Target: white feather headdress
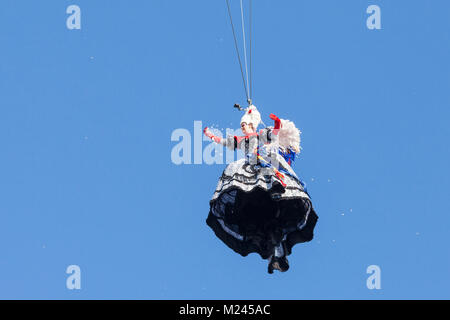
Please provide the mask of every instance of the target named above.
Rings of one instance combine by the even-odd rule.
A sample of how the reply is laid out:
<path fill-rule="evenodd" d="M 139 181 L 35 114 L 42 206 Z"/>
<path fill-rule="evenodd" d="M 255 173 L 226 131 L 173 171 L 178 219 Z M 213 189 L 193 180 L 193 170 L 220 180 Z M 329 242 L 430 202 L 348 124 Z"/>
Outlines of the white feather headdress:
<path fill-rule="evenodd" d="M 287 151 L 289 148 L 296 153 L 300 153 L 301 149 L 300 143 L 302 138 L 300 138 L 301 132 L 295 125 L 292 121 L 283 119 L 279 119 L 281 120 L 281 128 L 278 134 L 278 140 L 279 146 L 284 150 L 282 151 Z"/>

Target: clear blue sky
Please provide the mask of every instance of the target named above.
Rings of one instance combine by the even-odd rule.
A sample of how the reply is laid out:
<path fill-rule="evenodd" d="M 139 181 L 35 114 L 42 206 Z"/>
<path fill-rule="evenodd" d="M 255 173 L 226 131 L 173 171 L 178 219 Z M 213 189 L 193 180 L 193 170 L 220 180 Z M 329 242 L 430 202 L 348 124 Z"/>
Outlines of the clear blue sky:
<path fill-rule="evenodd" d="M 450 299 L 449 201 L 450 163 L 449 133 L 450 101 L 450 2 L 442 0 L 262 1 L 254 1 L 254 101 L 268 125 L 270 112 L 291 120 L 302 130 L 303 153 L 293 168 L 306 182 L 319 218 L 313 242 L 294 247 L 289 272 L 267 275 L 266 262 L 254 253 L 243 259 L 219 241 L 205 223 L 212 194 L 225 165 L 176 165 L 171 162 L 172 132 L 179 127 L 193 131 L 194 122 L 238 129 L 241 114 L 231 107 L 236 102 L 245 102 L 224 0 L 172 1 L 159 0 L 143 1 L 44 1 L 2 0 L 0 10 L 0 298 L 59 299 Z M 81 7 L 82 30 L 68 30 L 66 8 L 73 3 Z M 66 289 L 66 267 L 77 264 L 81 269 L 81 290 Z M 368 30 L 366 9 L 370 4 L 380 5 L 382 30 Z M 381 290 L 368 290 L 366 267 L 377 264 L 381 269 Z M 237 0 L 233 0 L 233 13 L 239 18 Z"/>

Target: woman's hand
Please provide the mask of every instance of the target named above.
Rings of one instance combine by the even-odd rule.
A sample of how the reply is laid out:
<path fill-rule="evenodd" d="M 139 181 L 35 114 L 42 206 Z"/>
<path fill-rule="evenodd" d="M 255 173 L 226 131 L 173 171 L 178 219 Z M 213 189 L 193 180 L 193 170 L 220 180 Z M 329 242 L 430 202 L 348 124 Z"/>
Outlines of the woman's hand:
<path fill-rule="evenodd" d="M 281 121 L 277 116 L 272 113 L 271 112 L 270 117 L 273 121 L 274 120 L 275 123 L 274 126 L 273 132 L 276 136 L 278 134 L 279 130 L 281 127 Z"/>
<path fill-rule="evenodd" d="M 205 127 L 203 131 L 206 136 L 211 139 L 215 142 L 217 143 L 221 143 L 222 139 L 219 137 L 213 135 L 211 131 L 210 131 L 208 127 Z"/>
<path fill-rule="evenodd" d="M 271 112 L 270 117 L 272 120 L 279 120 L 279 118 L 275 115 L 272 113 Z"/>

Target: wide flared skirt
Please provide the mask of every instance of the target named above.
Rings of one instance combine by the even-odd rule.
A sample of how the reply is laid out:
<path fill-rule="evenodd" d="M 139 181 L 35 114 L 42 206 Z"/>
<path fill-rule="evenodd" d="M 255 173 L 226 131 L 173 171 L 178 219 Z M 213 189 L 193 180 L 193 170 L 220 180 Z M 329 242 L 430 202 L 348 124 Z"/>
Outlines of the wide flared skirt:
<path fill-rule="evenodd" d="M 317 215 L 314 210 L 310 199 L 299 179 L 293 175 L 286 175 L 284 181 L 286 188 L 282 186 L 272 169 L 249 164 L 242 159 L 227 166 L 222 175 L 210 203 L 210 210 L 206 222 L 216 235 L 220 239 L 229 247 L 244 257 L 253 252 L 258 253 L 263 259 L 267 259 L 274 253 L 274 248 L 281 243 L 285 249 L 287 255 L 291 254 L 292 247 L 296 244 L 312 240 L 314 228 L 318 219 Z"/>

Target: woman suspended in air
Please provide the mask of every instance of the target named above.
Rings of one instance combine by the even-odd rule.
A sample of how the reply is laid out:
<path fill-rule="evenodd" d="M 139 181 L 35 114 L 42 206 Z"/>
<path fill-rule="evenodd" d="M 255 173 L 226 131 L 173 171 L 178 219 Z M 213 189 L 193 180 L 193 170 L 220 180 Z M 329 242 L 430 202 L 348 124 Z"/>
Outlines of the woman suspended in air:
<path fill-rule="evenodd" d="M 243 256 L 256 251 L 263 259 L 268 259 L 268 272 L 272 274 L 274 269 L 284 272 L 290 268 L 287 258 L 295 244 L 311 241 L 313 237 L 313 231 L 318 218 L 303 183 L 290 166 L 300 151 L 300 132 L 291 121 L 280 119 L 272 113 L 270 117 L 274 122 L 274 126 L 257 131 L 262 118 L 255 105 L 250 105 L 241 120 L 241 128 L 244 136 L 229 136 L 222 138 L 213 135 L 206 126 L 204 133 L 215 142 L 233 150 L 240 149 L 244 152 L 245 157 L 230 164 L 225 168 L 210 202 L 210 210 L 206 222 L 223 242 L 232 249 Z"/>

